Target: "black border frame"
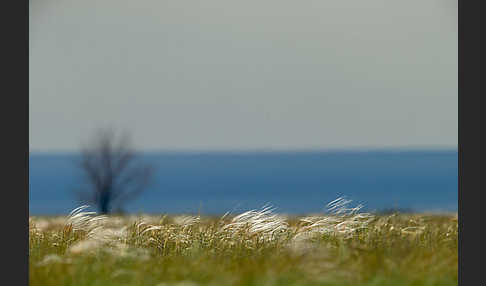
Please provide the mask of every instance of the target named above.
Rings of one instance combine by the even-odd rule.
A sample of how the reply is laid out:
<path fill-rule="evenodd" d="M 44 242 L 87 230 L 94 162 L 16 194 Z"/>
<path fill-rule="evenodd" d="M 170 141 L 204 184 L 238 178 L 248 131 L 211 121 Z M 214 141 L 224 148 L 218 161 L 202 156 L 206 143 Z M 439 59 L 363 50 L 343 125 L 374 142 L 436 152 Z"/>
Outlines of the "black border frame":
<path fill-rule="evenodd" d="M 5 251 L 3 255 L 7 266 L 3 268 L 2 273 L 8 274 L 2 277 L 3 284 L 22 285 L 29 285 L 29 264 L 28 260 L 29 246 L 29 235 L 28 230 L 29 210 L 28 205 L 29 195 L 29 140 L 29 80 L 28 70 L 29 66 L 29 3 L 36 0 L 28 1 L 8 1 L 2 2 L 0 25 L 2 29 L 2 68 L 4 72 L 2 79 L 3 100 L 1 116 L 2 128 L 2 153 L 7 155 L 3 157 L 2 186 L 1 190 L 4 196 L 3 203 L 1 210 L 4 224 L 2 228 L 2 246 Z"/>
<path fill-rule="evenodd" d="M 481 135 L 481 129 L 475 131 L 475 127 L 482 123 L 481 119 L 484 107 L 476 99 L 481 99 L 481 79 L 483 75 L 480 68 L 484 66 L 484 57 L 479 56 L 485 49 L 484 43 L 480 43 L 482 32 L 480 27 L 484 27 L 484 19 L 484 10 L 479 7 L 472 7 L 472 3 L 484 3 L 480 1 L 464 1 L 458 0 L 458 119 L 459 126 L 458 135 L 458 195 L 459 237 L 459 266 L 458 271 L 459 285 L 484 285 L 483 267 L 484 252 L 481 248 L 484 239 L 480 234 L 484 222 L 480 220 L 485 216 L 482 212 L 485 207 L 483 202 L 478 195 L 483 192 L 484 178 L 482 167 L 485 141 Z"/>

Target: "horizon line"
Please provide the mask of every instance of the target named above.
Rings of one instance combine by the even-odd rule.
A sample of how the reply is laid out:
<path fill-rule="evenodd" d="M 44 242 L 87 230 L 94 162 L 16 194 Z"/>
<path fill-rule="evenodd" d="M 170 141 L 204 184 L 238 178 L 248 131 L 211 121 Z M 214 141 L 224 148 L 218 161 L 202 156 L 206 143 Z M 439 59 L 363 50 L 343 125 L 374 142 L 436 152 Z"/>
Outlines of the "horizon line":
<path fill-rule="evenodd" d="M 331 148 L 206 148 L 208 149 L 200 148 L 201 149 L 175 148 L 147 149 L 140 149 L 134 148 L 136 152 L 143 153 L 161 153 L 184 154 L 216 153 L 317 153 L 362 152 L 424 152 L 422 151 L 431 152 L 436 152 L 453 151 L 458 152 L 458 146 L 436 146 L 410 147 L 400 146 L 398 147 L 365 147 L 337 148 L 339 147 Z M 81 152 L 78 150 L 29 150 L 29 155 L 34 154 L 73 154 Z"/>

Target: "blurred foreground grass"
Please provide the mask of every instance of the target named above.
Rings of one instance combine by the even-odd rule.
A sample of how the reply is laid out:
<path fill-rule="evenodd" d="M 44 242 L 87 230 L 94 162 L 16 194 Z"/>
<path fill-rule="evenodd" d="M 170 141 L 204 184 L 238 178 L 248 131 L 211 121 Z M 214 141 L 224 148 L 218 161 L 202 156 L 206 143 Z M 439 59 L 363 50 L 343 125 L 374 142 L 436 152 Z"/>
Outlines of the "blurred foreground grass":
<path fill-rule="evenodd" d="M 29 275 L 30 285 L 269 285 L 458 285 L 458 226 L 457 215 L 404 214 L 381 215 L 361 214 L 351 209 L 327 215 L 304 217 L 289 217 L 275 214 L 269 208 L 258 211 L 249 211 L 238 216 L 210 217 L 170 216 L 100 216 L 78 209 L 69 218 L 57 217 L 31 217 L 29 224 Z"/>

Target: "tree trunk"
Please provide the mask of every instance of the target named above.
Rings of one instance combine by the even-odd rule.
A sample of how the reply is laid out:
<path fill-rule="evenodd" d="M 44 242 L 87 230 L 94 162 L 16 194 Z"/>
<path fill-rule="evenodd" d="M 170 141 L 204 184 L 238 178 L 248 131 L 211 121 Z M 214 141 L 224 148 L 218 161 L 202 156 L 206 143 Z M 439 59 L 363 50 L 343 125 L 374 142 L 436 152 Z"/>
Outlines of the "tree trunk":
<path fill-rule="evenodd" d="M 111 199 L 111 195 L 110 191 L 105 191 L 101 193 L 99 205 L 101 213 L 104 214 L 108 214 L 110 210 Z"/>

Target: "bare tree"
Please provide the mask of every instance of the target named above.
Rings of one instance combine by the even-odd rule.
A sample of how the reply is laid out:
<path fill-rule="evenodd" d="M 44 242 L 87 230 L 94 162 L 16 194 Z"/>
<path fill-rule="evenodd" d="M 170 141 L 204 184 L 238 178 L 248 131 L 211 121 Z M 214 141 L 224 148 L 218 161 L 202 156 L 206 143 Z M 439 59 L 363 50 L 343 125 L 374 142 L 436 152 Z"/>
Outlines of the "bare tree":
<path fill-rule="evenodd" d="M 89 144 L 81 148 L 81 156 L 77 163 L 83 174 L 86 187 L 75 191 L 78 198 L 84 202 L 96 205 L 101 213 L 106 214 L 110 212 L 114 207 L 119 208 L 128 201 L 134 198 L 145 190 L 151 180 L 154 169 L 152 166 L 139 162 L 137 154 L 131 146 L 130 142 L 130 138 L 126 132 L 117 137 L 113 129 L 101 129 L 97 131 Z"/>

